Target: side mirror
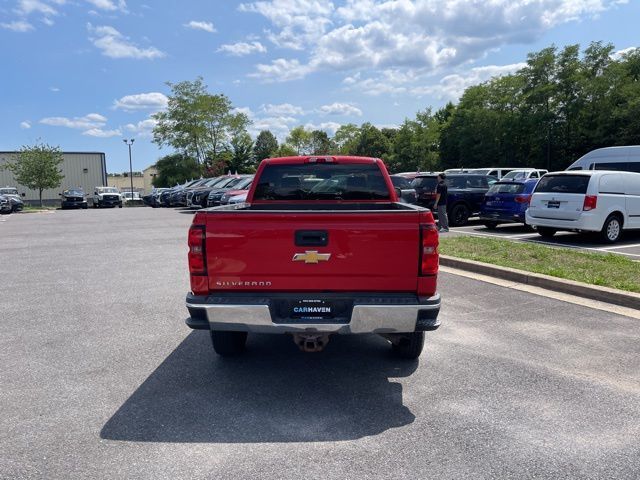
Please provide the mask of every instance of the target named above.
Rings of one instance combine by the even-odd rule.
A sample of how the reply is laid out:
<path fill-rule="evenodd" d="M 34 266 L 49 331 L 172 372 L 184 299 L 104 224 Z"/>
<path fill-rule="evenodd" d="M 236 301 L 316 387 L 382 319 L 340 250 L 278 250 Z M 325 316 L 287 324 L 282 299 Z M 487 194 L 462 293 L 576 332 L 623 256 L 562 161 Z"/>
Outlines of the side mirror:
<path fill-rule="evenodd" d="M 395 187 L 395 191 L 398 199 L 401 199 L 402 197 L 402 192 L 401 188 L 397 187 Z"/>

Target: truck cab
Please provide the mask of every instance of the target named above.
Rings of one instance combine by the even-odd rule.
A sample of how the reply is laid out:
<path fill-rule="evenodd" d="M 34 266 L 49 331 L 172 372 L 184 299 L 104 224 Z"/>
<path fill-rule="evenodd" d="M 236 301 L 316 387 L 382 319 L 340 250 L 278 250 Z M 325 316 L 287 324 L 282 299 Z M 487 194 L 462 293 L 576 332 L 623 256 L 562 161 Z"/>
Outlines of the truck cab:
<path fill-rule="evenodd" d="M 116 187 L 100 186 L 96 186 L 92 197 L 92 204 L 94 208 L 112 207 L 116 207 L 122 208 L 123 202 L 122 196 Z"/>

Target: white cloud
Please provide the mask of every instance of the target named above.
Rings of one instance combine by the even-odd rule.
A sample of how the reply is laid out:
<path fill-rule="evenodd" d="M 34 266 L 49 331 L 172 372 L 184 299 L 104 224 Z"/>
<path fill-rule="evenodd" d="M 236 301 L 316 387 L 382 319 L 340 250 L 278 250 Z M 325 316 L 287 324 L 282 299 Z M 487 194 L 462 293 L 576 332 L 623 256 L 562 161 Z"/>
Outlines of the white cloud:
<path fill-rule="evenodd" d="M 38 0 L 19 0 L 15 11 L 20 14 L 24 15 L 28 15 L 32 13 L 37 13 L 42 14 L 46 16 L 50 16 L 57 15 L 58 11 L 48 3 Z M 59 2 L 53 2 L 59 4 Z"/>
<path fill-rule="evenodd" d="M 72 118 L 64 117 L 45 117 L 38 122 L 46 125 L 63 127 L 75 129 L 87 130 L 96 128 L 100 128 L 106 125 L 107 118 L 97 113 L 91 113 L 85 116 Z"/>
<path fill-rule="evenodd" d="M 214 26 L 213 23 L 204 21 L 193 21 L 193 20 L 188 23 L 183 25 L 184 27 L 192 29 L 205 31 L 210 33 L 214 33 L 217 31 Z"/>
<path fill-rule="evenodd" d="M 389 95 L 394 95 L 406 93 L 407 89 L 404 85 L 417 81 L 417 76 L 415 72 L 411 71 L 402 71 L 395 69 L 388 69 L 382 71 L 376 76 L 369 78 L 362 78 L 360 72 L 353 76 L 344 78 L 343 83 L 347 86 L 347 90 L 357 91 L 370 96 Z"/>
<path fill-rule="evenodd" d="M 291 129 L 298 121 L 296 118 L 284 116 L 272 116 L 274 117 L 255 118 L 249 128 L 249 133 L 255 137 L 261 130 L 269 130 L 280 140 L 284 139 L 288 134 Z"/>
<path fill-rule="evenodd" d="M 442 72 L 483 58 L 487 53 L 508 43 L 530 43 L 542 37 L 545 32 L 560 24 L 594 17 L 619 4 L 620 0 L 493 0 L 489 1 L 467 0 L 348 0 L 337 8 L 329 0 L 266 0 L 240 4 L 240 11 L 260 14 L 270 22 L 274 30 L 268 32 L 267 38 L 280 47 L 307 52 L 297 59 L 280 58 L 269 65 L 259 64 L 252 76 L 267 81 L 282 81 L 299 79 L 317 70 L 335 70 L 347 72 L 370 69 L 407 69 L 436 72 Z M 353 77 L 349 76 L 344 80 L 347 84 Z"/>
<path fill-rule="evenodd" d="M 263 104 L 260 108 L 262 112 L 269 116 L 297 116 L 305 114 L 304 108 L 287 103 L 281 104 Z"/>
<path fill-rule="evenodd" d="M 114 101 L 114 108 L 127 111 L 146 110 L 161 110 L 167 107 L 168 99 L 164 94 L 157 92 L 150 92 L 148 93 L 144 93 L 132 95 L 128 95 Z"/>
<path fill-rule="evenodd" d="M 334 122 L 323 122 L 319 124 L 310 123 L 306 123 L 304 126 L 305 129 L 310 130 L 321 130 L 327 132 L 329 135 L 333 136 L 337 130 L 342 124 Z"/>
<path fill-rule="evenodd" d="M 24 121 L 20 123 L 20 127 L 23 129 L 30 129 L 31 127 L 31 122 L 29 121 Z"/>
<path fill-rule="evenodd" d="M 629 48 L 622 49 L 615 52 L 610 56 L 615 59 L 619 59 L 625 55 L 629 54 L 637 50 L 640 47 L 627 47 Z"/>
<path fill-rule="evenodd" d="M 425 95 L 433 95 L 437 98 L 443 100 L 458 100 L 466 88 L 489 80 L 495 77 L 511 74 L 525 67 L 527 63 L 515 63 L 517 64 L 504 65 L 500 66 L 496 65 L 492 65 L 472 68 L 464 73 L 457 73 L 448 75 L 442 78 L 437 85 L 418 86 L 410 89 L 410 93 L 419 97 Z"/>
<path fill-rule="evenodd" d="M 0 27 L 4 29 L 11 30 L 11 31 L 24 33 L 34 29 L 33 25 L 26 21 L 22 20 L 17 20 L 9 23 L 0 23 Z"/>
<path fill-rule="evenodd" d="M 47 117 L 39 120 L 39 123 L 46 125 L 58 127 L 63 127 L 77 130 L 81 130 L 83 135 L 101 138 L 108 138 L 122 135 L 122 131 L 120 128 L 114 129 L 109 129 L 105 128 L 108 120 L 105 116 L 97 113 L 90 113 L 82 117 Z"/>
<path fill-rule="evenodd" d="M 301 50 L 307 45 L 323 35 L 331 23 L 330 17 L 334 11 L 333 3 L 328 0 L 272 0 L 268 1 L 258 1 L 239 5 L 239 11 L 260 14 L 267 18 L 274 26 L 278 28 L 279 32 L 267 32 L 269 40 L 279 47 Z"/>
<path fill-rule="evenodd" d="M 49 89 L 50 91 L 55 93 L 60 92 L 60 88 L 52 86 L 53 87 L 49 87 Z"/>
<path fill-rule="evenodd" d="M 130 132 L 135 134 L 137 137 L 146 138 L 151 138 L 153 129 L 157 124 L 156 120 L 152 118 L 149 118 L 142 121 L 135 123 L 130 123 L 125 126 L 125 129 Z"/>
<path fill-rule="evenodd" d="M 120 129 L 108 130 L 104 130 L 100 128 L 92 128 L 81 133 L 84 135 L 101 138 L 108 138 L 118 136 L 122 136 L 122 132 Z"/>
<path fill-rule="evenodd" d="M 258 64 L 256 67 L 257 72 L 248 75 L 250 77 L 257 78 L 267 82 L 279 82 L 299 79 L 304 77 L 313 70 L 309 66 L 300 64 L 300 63 L 297 59 L 289 60 L 281 58 L 279 59 L 273 60 L 271 64 Z"/>
<path fill-rule="evenodd" d="M 233 56 L 245 56 L 254 53 L 266 53 L 267 49 L 258 41 L 254 41 L 250 43 L 240 42 L 232 44 L 224 44 L 219 47 L 217 51 L 227 53 Z"/>
<path fill-rule="evenodd" d="M 319 108 L 319 112 L 324 115 L 356 116 L 362 116 L 362 110 L 352 104 L 348 103 L 336 103 L 338 102 L 328 105 L 324 105 Z"/>
<path fill-rule="evenodd" d="M 111 0 L 87 0 L 87 2 L 99 9 L 107 11 L 114 11 L 118 10 L 122 11 L 126 11 L 127 7 L 125 0 L 120 0 L 116 3 L 115 1 Z"/>
<path fill-rule="evenodd" d="M 105 56 L 118 59 L 123 58 L 148 59 L 162 58 L 166 55 L 161 51 L 154 47 L 141 48 L 132 43 L 116 29 L 110 26 L 98 26 L 94 27 L 89 23 L 87 27 L 90 33 L 90 39 L 95 46 L 102 51 Z"/>

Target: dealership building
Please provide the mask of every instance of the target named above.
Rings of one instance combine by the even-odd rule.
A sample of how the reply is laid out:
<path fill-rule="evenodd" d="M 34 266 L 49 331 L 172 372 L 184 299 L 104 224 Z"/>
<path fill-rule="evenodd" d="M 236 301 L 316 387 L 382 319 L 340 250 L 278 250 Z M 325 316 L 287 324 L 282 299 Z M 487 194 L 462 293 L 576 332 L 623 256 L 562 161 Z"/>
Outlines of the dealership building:
<path fill-rule="evenodd" d="M 59 188 L 44 190 L 42 195 L 43 201 L 49 203 L 58 202 L 60 198 L 59 194 L 65 189 L 72 187 L 80 187 L 89 195 L 93 193 L 95 187 L 108 185 L 105 154 L 100 152 L 63 152 L 63 161 L 60 165 L 60 169 L 64 177 Z M 16 187 L 28 203 L 35 203 L 39 198 L 38 190 L 30 190 L 16 182 L 12 173 L 7 169 L 3 168 L 7 163 L 12 161 L 19 152 L 0 152 L 0 187 Z"/>

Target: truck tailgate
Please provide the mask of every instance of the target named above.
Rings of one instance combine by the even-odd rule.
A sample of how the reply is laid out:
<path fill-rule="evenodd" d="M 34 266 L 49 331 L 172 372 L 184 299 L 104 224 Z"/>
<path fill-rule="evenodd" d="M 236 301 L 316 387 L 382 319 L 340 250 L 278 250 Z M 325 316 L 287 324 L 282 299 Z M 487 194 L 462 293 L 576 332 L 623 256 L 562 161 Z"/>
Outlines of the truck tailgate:
<path fill-rule="evenodd" d="M 318 292 L 362 291 L 415 292 L 418 272 L 420 235 L 418 212 L 348 212 L 246 212 L 213 213 L 206 215 L 206 250 L 209 285 L 210 290 L 255 291 L 260 290 L 295 292 L 313 291 Z"/>

